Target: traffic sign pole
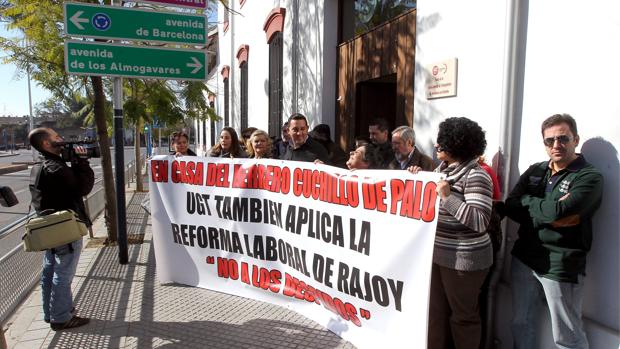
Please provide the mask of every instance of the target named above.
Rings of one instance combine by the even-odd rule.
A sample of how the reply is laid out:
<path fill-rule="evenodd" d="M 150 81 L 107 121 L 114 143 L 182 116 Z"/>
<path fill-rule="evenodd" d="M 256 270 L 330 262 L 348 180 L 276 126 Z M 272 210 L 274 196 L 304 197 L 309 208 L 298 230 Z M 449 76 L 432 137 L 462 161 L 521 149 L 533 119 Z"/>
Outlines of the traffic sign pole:
<path fill-rule="evenodd" d="M 113 97 L 114 119 L 115 153 L 116 194 L 117 213 L 116 217 L 117 221 L 117 237 L 119 264 L 123 265 L 128 264 L 128 248 L 126 220 L 125 185 L 124 176 L 124 130 L 123 128 L 122 81 L 121 77 L 113 77 Z M 67 43 L 65 43 L 65 57 L 67 57 Z M 141 175 L 140 169 L 138 169 L 135 175 Z M 122 6 L 122 1 L 119 1 L 119 6 Z M 136 163 L 139 164 L 139 159 L 136 159 Z"/>
<path fill-rule="evenodd" d="M 117 232 L 119 264 L 128 264 L 124 171 L 124 140 L 122 94 L 122 77 L 174 80 L 192 80 L 205 81 L 207 77 L 207 60 L 206 51 L 169 48 L 158 48 L 146 46 L 133 46 L 86 41 L 65 41 L 65 68 L 68 74 L 92 76 L 113 76 L 114 137 L 115 141 Z M 157 41 L 167 43 L 204 45 L 207 41 L 207 21 L 203 16 L 170 12 L 148 11 L 124 8 L 118 0 L 118 6 L 102 6 L 72 3 L 67 3 L 64 8 L 65 12 L 64 24 L 67 35 L 117 40 Z M 193 8 L 206 8 L 207 0 L 154 0 L 150 2 L 176 6 L 187 6 Z M 139 158 L 135 160 L 138 165 L 137 175 L 141 175 Z"/>
<path fill-rule="evenodd" d="M 122 97 L 122 79 L 116 76 L 113 80 L 113 96 L 114 118 L 115 152 L 116 195 L 117 211 L 117 236 L 119 264 L 128 264 L 128 245 L 127 240 L 125 196 L 124 167 L 124 137 L 123 120 Z M 141 175 L 140 169 L 138 169 L 135 175 Z M 139 164 L 139 159 L 136 159 L 136 163 Z"/>

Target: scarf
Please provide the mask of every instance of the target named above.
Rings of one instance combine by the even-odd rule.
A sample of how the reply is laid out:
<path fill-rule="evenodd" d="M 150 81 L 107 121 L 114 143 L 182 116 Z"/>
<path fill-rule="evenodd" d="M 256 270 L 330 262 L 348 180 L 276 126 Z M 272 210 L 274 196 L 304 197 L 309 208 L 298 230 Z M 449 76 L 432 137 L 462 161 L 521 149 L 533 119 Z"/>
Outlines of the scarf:
<path fill-rule="evenodd" d="M 434 171 L 447 175 L 445 179 L 451 186 L 455 183 L 462 177 L 467 174 L 470 170 L 478 165 L 478 159 L 477 157 L 462 163 L 456 162 L 449 164 L 449 166 L 447 162 L 442 162 L 438 168 Z"/>

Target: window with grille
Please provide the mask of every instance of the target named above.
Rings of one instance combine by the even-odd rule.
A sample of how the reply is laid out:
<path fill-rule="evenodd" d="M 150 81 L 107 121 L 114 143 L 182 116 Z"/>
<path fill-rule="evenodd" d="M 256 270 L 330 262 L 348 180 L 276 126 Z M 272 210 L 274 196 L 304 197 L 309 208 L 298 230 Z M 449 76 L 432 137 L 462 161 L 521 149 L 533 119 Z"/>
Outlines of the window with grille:
<path fill-rule="evenodd" d="M 282 32 L 277 32 L 272 39 L 269 45 L 269 120 L 268 131 L 271 136 L 278 137 L 280 134 L 280 129 L 282 121 L 283 97 L 283 88 L 282 84 L 283 68 L 283 39 Z"/>
<path fill-rule="evenodd" d="M 240 95 L 241 99 L 240 104 L 240 123 L 241 121 L 240 129 L 243 130 L 248 127 L 248 61 L 242 63 L 240 67 L 241 77 L 241 84 Z"/>

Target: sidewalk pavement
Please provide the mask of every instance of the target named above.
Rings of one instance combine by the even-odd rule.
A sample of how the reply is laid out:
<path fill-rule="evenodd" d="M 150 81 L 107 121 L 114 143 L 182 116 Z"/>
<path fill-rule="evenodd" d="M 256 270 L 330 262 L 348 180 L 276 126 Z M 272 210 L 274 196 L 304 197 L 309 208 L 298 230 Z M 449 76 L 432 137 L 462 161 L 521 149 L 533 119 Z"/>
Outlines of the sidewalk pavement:
<path fill-rule="evenodd" d="M 40 287 L 36 286 L 28 298 L 5 324 L 8 347 L 17 349 L 26 348 L 156 348 L 356 348 L 317 323 L 283 307 L 236 296 L 179 284 L 160 284 L 156 276 L 150 217 L 140 206 L 141 201 L 148 193 L 135 192 L 130 189 L 127 193 L 127 226 L 129 263 L 123 266 L 118 263 L 118 246 L 86 246 L 83 250 L 73 284 L 73 293 L 78 316 L 92 318 L 87 326 L 57 332 L 51 331 L 49 325 L 43 321 Z M 93 230 L 96 237 L 106 237 L 106 230 L 102 216 L 94 222 Z M 90 241 L 85 237 L 85 246 Z"/>

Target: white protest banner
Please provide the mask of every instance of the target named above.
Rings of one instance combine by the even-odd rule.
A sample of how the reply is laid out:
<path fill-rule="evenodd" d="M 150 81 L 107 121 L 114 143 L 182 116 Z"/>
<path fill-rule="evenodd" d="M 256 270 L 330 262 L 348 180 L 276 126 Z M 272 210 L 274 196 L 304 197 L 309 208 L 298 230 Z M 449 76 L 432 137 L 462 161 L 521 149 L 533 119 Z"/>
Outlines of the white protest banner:
<path fill-rule="evenodd" d="M 440 174 L 425 172 L 414 175 L 406 171 L 349 171 L 333 167 L 292 161 L 156 156 L 150 162 L 150 188 L 153 235 L 158 277 L 161 282 L 174 282 L 201 287 L 285 306 L 321 324 L 359 348 L 396 347 L 425 348 L 426 338 L 430 275 L 438 206 L 435 188 Z"/>

